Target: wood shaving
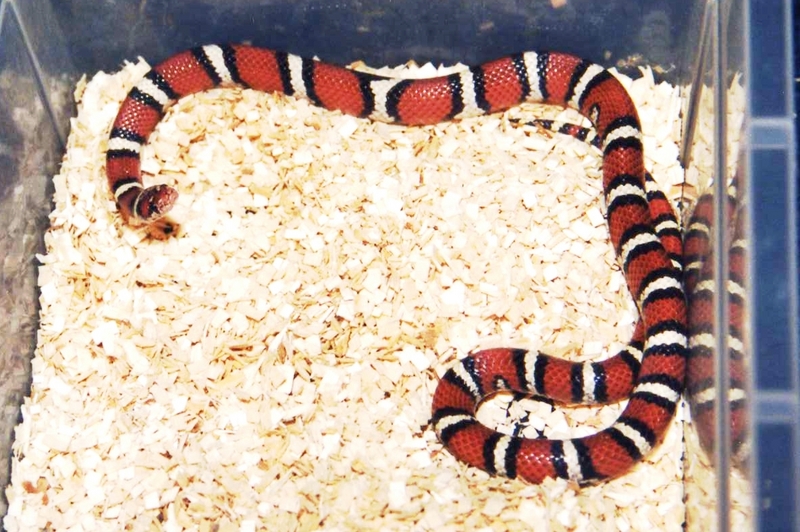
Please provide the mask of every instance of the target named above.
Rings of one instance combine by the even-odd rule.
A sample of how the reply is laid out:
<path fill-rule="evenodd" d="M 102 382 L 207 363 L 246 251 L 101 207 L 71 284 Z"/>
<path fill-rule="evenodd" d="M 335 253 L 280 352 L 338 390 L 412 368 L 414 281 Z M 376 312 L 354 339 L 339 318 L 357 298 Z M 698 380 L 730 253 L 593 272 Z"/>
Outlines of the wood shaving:
<path fill-rule="evenodd" d="M 536 523 L 546 530 L 681 530 L 684 521 L 681 408 L 665 440 L 638 468 L 620 479 L 580 490 L 562 480 L 531 486 L 466 467 L 443 449 L 428 424 L 432 395 L 439 378 L 456 359 L 476 349 L 498 346 L 529 347 L 581 361 L 610 355 L 627 342 L 637 315 L 611 248 L 603 216 L 599 153 L 577 140 L 512 124 L 509 119 L 543 117 L 581 123 L 578 113 L 528 104 L 506 113 L 428 127 L 403 128 L 343 116 L 288 97 L 243 90 L 215 90 L 185 98 L 168 113 L 144 150 L 145 181 L 172 184 L 182 193 L 172 217 L 183 225 L 181 236 L 161 242 L 121 223 L 107 188 L 103 163 L 109 128 L 126 92 L 149 68 L 140 60 L 114 75 L 97 73 L 77 95 L 80 107 L 56 186 L 46 254 L 40 256 L 41 321 L 31 392 L 16 434 L 6 530 L 361 530 L 365 529 L 522 530 Z M 640 79 L 621 78 L 639 108 L 645 136 L 646 164 L 672 200 L 680 197 L 683 174 L 676 160 L 681 98 L 677 88 L 656 83 L 645 68 Z M 611 423 L 625 405 L 563 409 L 499 395 L 481 408 L 482 420 L 510 431 L 519 418 L 523 434 L 585 435 Z"/>
<path fill-rule="evenodd" d="M 0 456 L 0 487 L 10 484 L 11 452 L 14 430 L 19 421 L 21 403 L 30 392 L 31 364 L 36 343 L 39 312 L 35 254 L 44 251 L 43 235 L 49 225 L 47 217 L 51 209 L 49 184 L 59 161 L 58 141 L 51 117 L 40 99 L 40 80 L 24 68 L 4 68 L 0 73 L 0 120 L 2 132 L 0 140 L 0 162 L 3 185 L 0 189 L 0 277 L 0 422 L 0 447 L 5 450 Z M 67 108 L 66 101 L 71 98 L 72 80 L 63 75 L 46 77 L 43 87 L 54 109 Z M 5 497 L 0 497 L 0 514 L 5 515 L 7 508 Z"/>

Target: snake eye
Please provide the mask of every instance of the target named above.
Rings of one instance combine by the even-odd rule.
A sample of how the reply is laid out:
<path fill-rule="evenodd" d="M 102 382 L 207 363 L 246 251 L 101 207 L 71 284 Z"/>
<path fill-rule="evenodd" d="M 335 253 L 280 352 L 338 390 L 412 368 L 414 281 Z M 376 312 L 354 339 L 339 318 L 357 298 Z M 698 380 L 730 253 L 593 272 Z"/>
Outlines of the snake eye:
<path fill-rule="evenodd" d="M 593 104 L 590 108 L 588 112 L 588 117 L 592 124 L 593 124 L 596 128 L 599 120 L 600 109 L 597 104 Z"/>

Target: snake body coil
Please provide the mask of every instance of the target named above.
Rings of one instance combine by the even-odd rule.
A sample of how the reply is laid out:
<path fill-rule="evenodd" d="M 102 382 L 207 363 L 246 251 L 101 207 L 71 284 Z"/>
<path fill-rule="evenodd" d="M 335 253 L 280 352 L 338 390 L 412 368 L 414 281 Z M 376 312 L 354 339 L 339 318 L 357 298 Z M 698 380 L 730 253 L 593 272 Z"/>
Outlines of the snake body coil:
<path fill-rule="evenodd" d="M 145 188 L 141 181 L 140 150 L 171 104 L 186 95 L 220 86 L 239 86 L 307 98 L 319 106 L 374 120 L 406 124 L 429 124 L 499 111 L 525 101 L 573 107 L 592 122 L 603 156 L 603 185 L 610 237 L 641 317 L 628 348 L 604 363 L 571 363 L 533 352 L 516 349 L 497 349 L 475 352 L 457 363 L 443 377 L 433 397 L 432 424 L 442 442 L 459 459 L 493 473 L 540 483 L 545 477 L 562 477 L 584 484 L 622 475 L 662 439 L 683 391 L 687 340 L 687 317 L 680 265 L 681 236 L 669 203 L 661 194 L 646 191 L 642 136 L 636 109 L 625 89 L 606 69 L 570 55 L 552 52 L 527 52 L 509 56 L 446 76 L 418 81 L 386 78 L 280 52 L 240 45 L 208 45 L 183 52 L 154 67 L 130 92 L 116 117 L 107 148 L 107 180 L 125 221 L 154 224 L 169 211 L 178 197 L 176 190 L 163 185 Z M 592 436 L 568 440 L 528 439 L 497 433 L 475 420 L 475 411 L 484 398 L 501 390 L 516 390 L 570 403 L 601 403 L 630 399 L 616 423 Z"/>

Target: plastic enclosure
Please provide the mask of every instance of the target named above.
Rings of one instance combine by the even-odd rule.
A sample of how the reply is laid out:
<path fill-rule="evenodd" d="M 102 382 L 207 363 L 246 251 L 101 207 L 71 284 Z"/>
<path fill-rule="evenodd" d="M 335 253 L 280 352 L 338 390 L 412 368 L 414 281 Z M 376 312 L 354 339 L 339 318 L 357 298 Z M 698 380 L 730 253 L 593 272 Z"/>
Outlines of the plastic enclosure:
<path fill-rule="evenodd" d="M 702 113 L 690 104 L 700 88 L 713 96 L 715 144 L 711 175 L 720 175 L 739 148 L 741 188 L 747 196 L 747 239 L 750 276 L 745 280 L 748 334 L 745 345 L 752 374 L 747 402 L 752 439 L 750 471 L 753 523 L 761 531 L 800 530 L 800 371 L 798 364 L 798 217 L 797 148 L 794 122 L 792 8 L 788 0 L 735 0 L 719 3 L 683 0 L 604 0 L 463 2 L 459 0 L 383 2 L 309 0 L 153 1 L 115 0 L 0 0 L 0 221 L 0 284 L 0 487 L 8 485 L 14 430 L 22 404 L 31 387 L 30 361 L 36 345 L 38 303 L 36 253 L 41 253 L 50 210 L 51 176 L 57 172 L 74 112 L 72 91 L 81 74 L 116 70 L 124 60 L 144 56 L 152 65 L 181 49 L 212 42 L 247 42 L 340 63 L 362 59 L 371 65 L 398 64 L 408 60 L 474 64 L 514 52 L 532 49 L 564 50 L 608 66 L 650 64 L 669 82 L 685 87 L 685 164 L 691 166 L 692 126 Z M 735 467 L 728 444 L 715 448 L 716 479 L 711 502 L 687 499 L 688 504 L 716 504 L 718 530 L 731 528 L 729 470 Z M 731 146 L 726 118 L 728 84 L 738 76 L 746 91 L 746 114 L 739 146 Z M 727 443 L 725 401 L 718 401 L 717 435 Z M 725 332 L 727 302 L 717 293 L 717 332 Z M 728 370 L 725 357 L 717 357 L 716 374 L 725 383 Z M 728 256 L 721 252 L 715 266 L 724 281 Z M 718 353 L 728 352 L 724 334 L 716 335 Z M 0 495 L 0 510 L 6 514 L 5 494 Z M 717 397 L 726 397 L 724 387 L 717 387 Z M 688 529 L 703 529 L 689 520 Z"/>

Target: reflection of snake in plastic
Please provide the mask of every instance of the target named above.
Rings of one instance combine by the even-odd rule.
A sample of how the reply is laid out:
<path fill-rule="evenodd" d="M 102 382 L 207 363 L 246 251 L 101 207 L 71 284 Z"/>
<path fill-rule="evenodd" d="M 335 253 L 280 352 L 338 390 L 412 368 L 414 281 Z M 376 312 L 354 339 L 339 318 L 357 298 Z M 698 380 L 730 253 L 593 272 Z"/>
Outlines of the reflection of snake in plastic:
<path fill-rule="evenodd" d="M 690 347 L 687 365 L 687 393 L 690 403 L 692 415 L 702 447 L 710 457 L 714 454 L 716 416 L 715 408 L 718 385 L 715 381 L 716 336 L 715 332 L 714 301 L 718 283 L 714 276 L 713 240 L 719 234 L 714 229 L 714 195 L 707 193 L 698 199 L 688 223 L 685 238 L 685 283 L 688 301 L 690 332 Z M 740 462 L 747 457 L 747 434 L 746 395 L 747 373 L 743 340 L 746 311 L 746 251 L 744 206 L 735 177 L 728 187 L 723 219 L 728 223 L 724 248 L 728 254 L 729 263 L 727 285 L 728 309 L 728 362 L 729 380 L 727 390 L 730 413 L 730 430 L 731 452 L 735 461 Z"/>
<path fill-rule="evenodd" d="M 140 165 L 141 148 L 170 105 L 183 96 L 225 84 L 306 97 L 317 105 L 376 120 L 409 124 L 428 124 L 502 110 L 525 101 L 571 106 L 593 122 L 603 154 L 603 184 L 610 237 L 641 317 L 629 347 L 610 360 L 596 363 L 572 363 L 520 349 L 500 349 L 477 352 L 458 362 L 441 380 L 433 398 L 432 423 L 443 444 L 459 459 L 489 472 L 539 482 L 548 477 L 560 477 L 586 483 L 618 476 L 629 470 L 663 438 L 683 390 L 686 359 L 687 320 L 680 262 L 681 239 L 669 202 L 660 194 L 647 194 L 641 131 L 636 108 L 621 83 L 602 67 L 569 55 L 550 52 L 517 54 L 439 78 L 408 80 L 381 77 L 270 50 L 237 46 L 202 46 L 176 55 L 155 67 L 129 93 L 116 118 L 109 138 L 106 167 L 109 184 L 124 220 L 147 223 L 156 235 L 168 236 L 174 228 L 163 216 L 177 200 L 177 191 L 164 185 L 143 188 Z M 479 403 L 488 395 L 506 389 L 528 392 L 566 402 L 601 403 L 629 399 L 619 419 L 610 427 L 588 437 L 569 440 L 528 439 L 504 435 L 481 425 L 474 416 Z"/>

